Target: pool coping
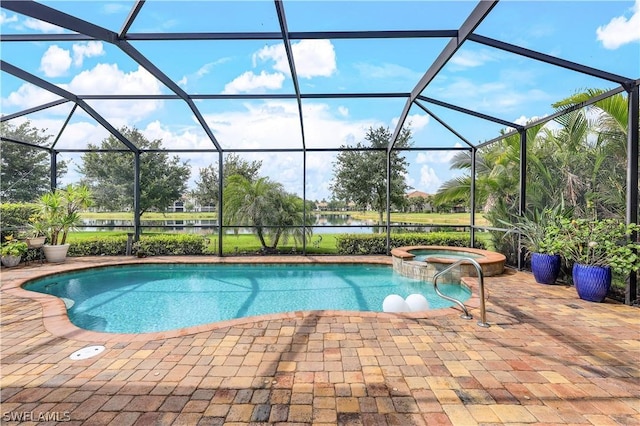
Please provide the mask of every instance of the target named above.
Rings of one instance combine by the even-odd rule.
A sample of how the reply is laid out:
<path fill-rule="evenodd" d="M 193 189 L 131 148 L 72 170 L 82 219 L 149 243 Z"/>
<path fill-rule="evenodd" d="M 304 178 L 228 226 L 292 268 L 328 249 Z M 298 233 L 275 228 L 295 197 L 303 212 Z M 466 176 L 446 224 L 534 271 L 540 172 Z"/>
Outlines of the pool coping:
<path fill-rule="evenodd" d="M 47 276 L 100 267 L 140 264 L 165 264 L 169 263 L 182 264 L 322 264 L 375 264 L 392 266 L 392 256 L 285 256 L 214 257 L 210 256 L 162 256 L 143 258 L 110 256 L 112 257 L 101 257 L 67 258 L 67 262 L 60 264 L 47 264 L 36 266 L 25 266 L 3 270 L 2 291 L 17 297 L 32 299 L 40 303 L 42 310 L 42 318 L 45 329 L 56 336 L 79 341 L 104 342 L 117 342 L 152 341 L 185 336 L 241 325 L 272 320 L 314 317 L 350 317 L 424 319 L 463 313 L 458 306 L 420 312 L 400 313 L 336 310 L 308 310 L 269 314 L 222 321 L 166 331 L 134 334 L 130 333 L 105 333 L 79 328 L 70 321 L 63 300 L 54 296 L 27 290 L 21 287 L 32 280 Z M 479 298 L 476 278 L 464 277 L 460 281 L 473 293 L 464 305 L 471 310 L 479 308 Z M 5 281 L 6 273 L 28 270 L 28 274 L 20 274 Z"/>
<path fill-rule="evenodd" d="M 410 253 L 411 250 L 444 250 L 465 253 L 471 253 L 480 255 L 483 257 L 474 258 L 480 265 L 501 262 L 505 262 L 506 258 L 503 254 L 487 250 L 481 249 L 461 247 L 454 247 L 419 245 L 414 246 L 406 246 L 395 248 L 391 250 L 391 255 L 399 258 L 403 260 L 412 260 L 416 256 Z M 454 263 L 460 259 L 453 258 L 441 257 L 437 255 L 431 256 L 436 259 L 441 263 Z"/>

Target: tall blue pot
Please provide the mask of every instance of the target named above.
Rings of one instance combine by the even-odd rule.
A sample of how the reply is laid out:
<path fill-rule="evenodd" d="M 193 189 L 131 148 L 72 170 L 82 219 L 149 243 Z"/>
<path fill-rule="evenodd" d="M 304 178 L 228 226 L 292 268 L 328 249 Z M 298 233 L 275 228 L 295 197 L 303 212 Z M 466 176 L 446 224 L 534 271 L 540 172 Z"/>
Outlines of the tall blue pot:
<path fill-rule="evenodd" d="M 554 255 L 538 253 L 532 253 L 531 262 L 531 268 L 536 282 L 544 284 L 554 284 L 559 275 L 561 267 L 561 259 L 560 255 Z"/>
<path fill-rule="evenodd" d="M 572 272 L 574 285 L 580 298 L 587 301 L 600 302 L 604 301 L 611 286 L 612 276 L 611 269 L 608 267 L 586 265 L 575 263 Z"/>

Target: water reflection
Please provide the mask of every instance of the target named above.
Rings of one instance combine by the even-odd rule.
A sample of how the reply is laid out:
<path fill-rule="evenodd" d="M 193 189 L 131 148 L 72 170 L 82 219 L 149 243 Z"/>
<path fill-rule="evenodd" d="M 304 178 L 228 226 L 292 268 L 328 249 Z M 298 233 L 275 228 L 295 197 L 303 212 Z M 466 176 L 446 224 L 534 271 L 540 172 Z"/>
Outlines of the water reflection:
<path fill-rule="evenodd" d="M 370 220 L 355 219 L 349 214 L 314 214 L 315 221 L 312 226 L 314 234 L 339 234 L 343 233 L 360 234 L 381 233 L 386 231 L 386 227 L 376 225 L 376 221 Z M 217 232 L 218 223 L 216 219 L 160 220 L 140 220 L 145 232 L 178 232 L 202 234 L 209 234 Z M 134 228 L 133 220 L 99 219 L 83 219 L 83 225 L 77 229 L 83 231 L 112 231 L 133 232 Z M 464 230 L 464 227 L 455 228 L 447 227 L 436 227 L 404 222 L 392 222 L 392 232 L 428 232 L 444 230 Z M 225 230 L 225 234 L 253 234 L 252 228 L 230 228 Z"/>

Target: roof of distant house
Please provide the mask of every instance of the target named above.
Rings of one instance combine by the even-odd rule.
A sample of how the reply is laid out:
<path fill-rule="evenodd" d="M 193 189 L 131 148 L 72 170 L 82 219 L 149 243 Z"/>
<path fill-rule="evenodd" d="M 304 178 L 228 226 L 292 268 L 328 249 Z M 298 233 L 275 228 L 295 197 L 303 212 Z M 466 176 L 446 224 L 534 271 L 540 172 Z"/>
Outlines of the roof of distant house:
<path fill-rule="evenodd" d="M 407 194 L 407 197 L 410 198 L 421 197 L 425 198 L 430 196 L 431 195 L 421 191 L 418 191 L 417 190 Z"/>

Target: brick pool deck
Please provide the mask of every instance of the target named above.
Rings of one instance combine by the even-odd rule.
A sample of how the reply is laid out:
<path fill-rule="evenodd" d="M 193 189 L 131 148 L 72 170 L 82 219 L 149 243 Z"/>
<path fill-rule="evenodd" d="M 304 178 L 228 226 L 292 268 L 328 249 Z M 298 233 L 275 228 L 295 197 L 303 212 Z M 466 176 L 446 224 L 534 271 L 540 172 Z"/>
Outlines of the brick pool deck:
<path fill-rule="evenodd" d="M 171 332 L 146 335 L 112 335 L 78 330 L 64 318 L 63 302 L 48 296 L 37 297 L 18 288 L 24 281 L 43 274 L 98 265 L 145 262 L 265 262 L 265 257 L 235 259 L 162 257 L 142 259 L 119 257 L 70 258 L 62 265 L 36 264 L 1 270 L 1 424 L 13 424 L 12 419 L 70 421 L 64 424 L 101 425 L 244 425 L 248 424 L 409 425 L 543 424 L 552 425 L 640 425 L 640 309 L 609 301 L 600 304 L 581 301 L 572 287 L 537 285 L 530 274 L 512 271 L 486 279 L 488 328 L 479 327 L 477 303 L 472 321 L 462 320 L 455 309 L 445 309 L 421 318 L 386 313 L 322 312 L 297 313 L 221 323 Z M 85 361 L 68 359 L 74 351 L 92 345 L 106 345 L 106 351 Z M 274 262 L 332 262 L 333 257 L 273 258 Z M 391 263 L 390 257 L 357 257 L 341 261 Z"/>

